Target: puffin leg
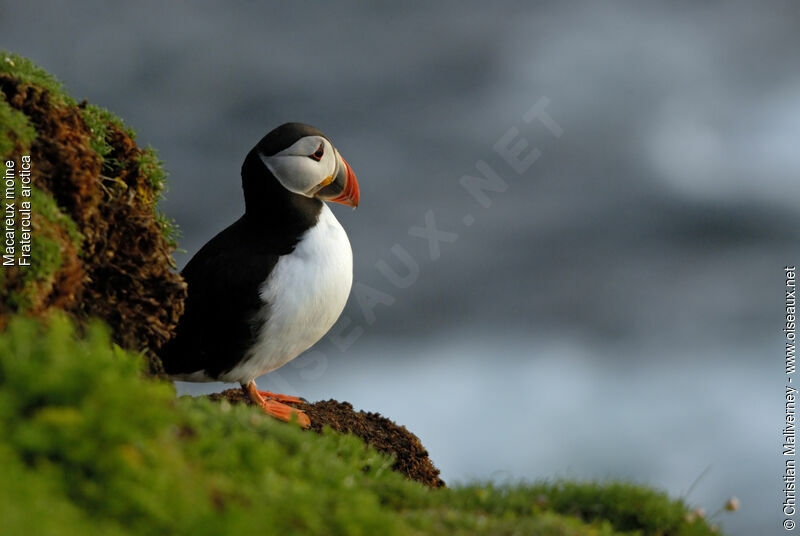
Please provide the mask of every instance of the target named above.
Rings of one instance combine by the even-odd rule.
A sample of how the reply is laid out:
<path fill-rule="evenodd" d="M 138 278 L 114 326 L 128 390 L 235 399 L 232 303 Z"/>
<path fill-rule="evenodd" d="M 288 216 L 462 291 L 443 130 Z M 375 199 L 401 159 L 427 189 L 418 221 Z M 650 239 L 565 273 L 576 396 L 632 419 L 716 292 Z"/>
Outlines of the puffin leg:
<path fill-rule="evenodd" d="M 308 402 L 305 398 L 287 395 L 279 394 L 267 391 L 263 391 L 259 390 L 258 392 L 262 397 L 275 400 L 275 401 L 283 403 L 306 403 Z"/>
<path fill-rule="evenodd" d="M 242 383 L 241 385 L 252 401 L 261 407 L 265 413 L 285 422 L 291 421 L 293 414 L 303 428 L 310 428 L 310 420 L 305 413 L 275 400 L 264 398 L 257 389 L 254 380 L 252 380 L 246 384 Z"/>

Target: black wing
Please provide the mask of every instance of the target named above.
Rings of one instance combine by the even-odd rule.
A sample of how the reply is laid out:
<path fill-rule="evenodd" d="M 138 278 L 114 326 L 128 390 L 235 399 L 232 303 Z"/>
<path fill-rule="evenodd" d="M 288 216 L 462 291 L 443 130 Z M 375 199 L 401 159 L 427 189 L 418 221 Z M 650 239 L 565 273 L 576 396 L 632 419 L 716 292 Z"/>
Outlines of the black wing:
<path fill-rule="evenodd" d="M 259 297 L 259 288 L 273 270 L 280 256 L 292 252 L 296 239 L 271 241 L 263 230 L 258 236 L 253 233 L 250 225 L 246 225 L 243 217 L 213 238 L 193 257 L 181 273 L 189 286 L 184 314 L 177 327 L 175 337 L 166 344 L 160 353 L 167 374 L 191 373 L 202 369 L 212 379 L 233 368 L 242 358 L 255 339 L 261 324 L 256 314 L 265 306 Z"/>

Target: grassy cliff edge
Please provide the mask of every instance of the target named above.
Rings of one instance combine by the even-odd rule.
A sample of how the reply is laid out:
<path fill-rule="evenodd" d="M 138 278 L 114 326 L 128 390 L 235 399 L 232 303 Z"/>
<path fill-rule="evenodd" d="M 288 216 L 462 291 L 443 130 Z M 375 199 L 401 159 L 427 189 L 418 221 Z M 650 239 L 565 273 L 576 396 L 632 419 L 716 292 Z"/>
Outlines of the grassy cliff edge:
<path fill-rule="evenodd" d="M 56 314 L 45 322 L 15 317 L 0 338 L 0 454 L 4 468 L 0 486 L 0 533 L 5 534 L 35 534 L 193 534 L 235 534 L 258 528 L 270 534 L 386 534 L 709 535 L 715 530 L 684 503 L 645 487 L 618 482 L 584 483 L 561 481 L 502 486 L 483 484 L 437 489 L 414 482 L 391 470 L 392 460 L 350 435 L 327 431 L 320 436 L 274 420 L 252 408 L 200 399 L 176 399 L 169 384 L 142 375 L 142 356 L 113 346 L 107 329 L 99 322 L 89 323 L 84 338 L 77 337 L 69 319 Z"/>
<path fill-rule="evenodd" d="M 153 149 L 137 147 L 133 131 L 107 111 L 87 103 L 76 103 L 53 77 L 21 56 L 0 51 L 0 162 L 13 179 L 4 183 L 4 200 L 15 206 L 4 218 L 12 234 L 3 251 L 13 263 L 0 271 L 0 329 L 14 313 L 41 317 L 52 310 L 64 311 L 82 325 L 92 317 L 101 317 L 111 329 L 114 340 L 125 348 L 146 353 L 151 374 L 158 375 L 162 369 L 155 352 L 170 336 L 183 310 L 185 284 L 173 268 L 172 253 L 176 246 L 176 228 L 159 212 L 158 203 L 166 184 L 164 172 Z M 31 203 L 30 257 L 23 258 L 25 241 L 23 202 Z M 27 157 L 32 187 L 26 191 L 22 172 Z"/>

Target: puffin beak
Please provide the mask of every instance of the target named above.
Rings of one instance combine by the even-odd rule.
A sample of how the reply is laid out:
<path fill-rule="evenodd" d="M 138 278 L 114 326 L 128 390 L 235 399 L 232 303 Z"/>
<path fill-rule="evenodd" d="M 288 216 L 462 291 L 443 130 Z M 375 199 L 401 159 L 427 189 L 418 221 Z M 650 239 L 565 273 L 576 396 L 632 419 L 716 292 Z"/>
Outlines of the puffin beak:
<path fill-rule="evenodd" d="M 357 207 L 359 203 L 359 187 L 355 175 L 350 166 L 338 152 L 336 152 L 337 162 L 337 171 L 331 182 L 320 189 L 315 195 L 322 200 L 340 203 L 352 207 Z"/>

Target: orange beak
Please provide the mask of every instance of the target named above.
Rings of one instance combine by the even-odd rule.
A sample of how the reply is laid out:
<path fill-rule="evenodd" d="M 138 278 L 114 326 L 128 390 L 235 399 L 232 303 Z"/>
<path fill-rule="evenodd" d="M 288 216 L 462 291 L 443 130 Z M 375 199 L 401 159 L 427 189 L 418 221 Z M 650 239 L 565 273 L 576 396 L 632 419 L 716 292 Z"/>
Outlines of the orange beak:
<path fill-rule="evenodd" d="M 351 167 L 343 157 L 340 157 L 345 169 L 344 187 L 341 193 L 337 196 L 328 200 L 353 207 L 358 207 L 360 197 L 359 186 L 355 175 Z"/>
<path fill-rule="evenodd" d="M 339 203 L 353 207 L 358 207 L 360 194 L 358 183 L 355 175 L 349 164 L 337 153 L 338 163 L 336 175 L 328 178 L 323 184 L 326 184 L 314 195 L 323 200 Z"/>

